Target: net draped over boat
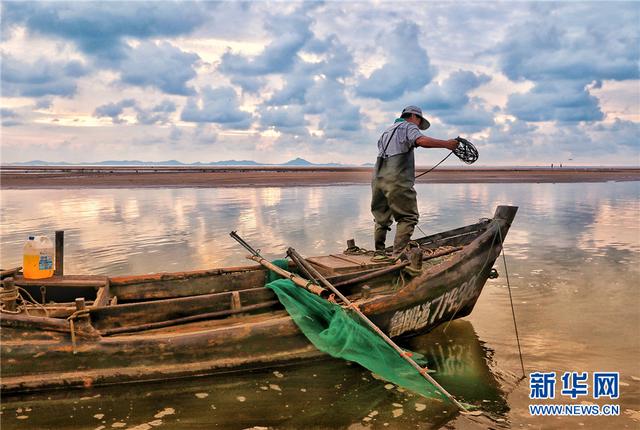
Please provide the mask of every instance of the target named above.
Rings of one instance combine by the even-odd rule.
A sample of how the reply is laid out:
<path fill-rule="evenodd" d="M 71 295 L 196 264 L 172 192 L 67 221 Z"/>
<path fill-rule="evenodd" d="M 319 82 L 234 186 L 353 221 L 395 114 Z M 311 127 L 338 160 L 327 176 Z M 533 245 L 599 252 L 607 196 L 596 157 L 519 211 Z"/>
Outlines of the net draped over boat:
<path fill-rule="evenodd" d="M 382 338 L 363 323 L 357 315 L 352 315 L 340 306 L 330 302 L 295 285 L 291 280 L 282 278 L 270 271 L 267 281 L 266 287 L 274 291 L 278 298 L 301 331 L 317 349 L 334 357 L 356 362 L 388 381 L 428 398 L 439 398 L 443 396 L 390 346 Z M 288 268 L 287 260 L 278 260 L 273 263 L 283 268 Z M 422 356 L 413 352 L 412 358 L 418 362 Z"/>

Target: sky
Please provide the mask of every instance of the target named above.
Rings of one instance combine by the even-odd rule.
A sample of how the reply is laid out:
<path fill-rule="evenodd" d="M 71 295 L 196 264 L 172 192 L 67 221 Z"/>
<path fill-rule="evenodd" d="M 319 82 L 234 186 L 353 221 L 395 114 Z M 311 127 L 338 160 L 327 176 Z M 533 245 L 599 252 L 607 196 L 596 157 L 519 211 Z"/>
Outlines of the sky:
<path fill-rule="evenodd" d="M 478 165 L 640 165 L 640 2 L 265 2 L 135 2 L 15 2 L 1 1 L 1 163 L 36 160 L 75 162 L 118 160 L 205 162 L 235 159 L 277 164 L 298 157 L 317 163 L 363 164 L 375 162 L 378 137 L 407 104 L 420 106 L 432 125 L 424 134 L 437 138 L 467 137 L 481 153 Z M 432 165 L 448 153 L 443 149 L 418 149 L 415 154 L 418 165 Z M 453 167 L 462 163 L 451 157 L 445 165 Z"/>

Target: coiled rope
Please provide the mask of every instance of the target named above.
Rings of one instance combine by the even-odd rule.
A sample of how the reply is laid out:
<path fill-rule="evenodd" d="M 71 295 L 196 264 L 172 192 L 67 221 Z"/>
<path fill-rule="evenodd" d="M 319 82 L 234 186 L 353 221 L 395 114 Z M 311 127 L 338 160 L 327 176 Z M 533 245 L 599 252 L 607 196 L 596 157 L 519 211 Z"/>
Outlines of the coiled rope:
<path fill-rule="evenodd" d="M 49 314 L 45 306 L 39 303 L 30 295 L 28 291 L 21 287 L 16 287 L 13 289 L 6 289 L 4 288 L 0 289 L 0 313 L 15 314 L 25 313 L 30 316 L 27 308 L 27 304 L 37 307 L 43 310 L 44 313 L 48 318 Z M 8 303 L 13 301 L 21 303 L 16 305 L 16 310 L 12 311 L 7 308 Z M 28 299 L 24 299 L 26 295 Z"/>
<path fill-rule="evenodd" d="M 479 159 L 479 154 L 477 150 L 473 144 L 466 139 L 459 136 L 455 139 L 459 142 L 457 148 L 452 151 L 458 158 L 467 164 L 472 164 Z"/>

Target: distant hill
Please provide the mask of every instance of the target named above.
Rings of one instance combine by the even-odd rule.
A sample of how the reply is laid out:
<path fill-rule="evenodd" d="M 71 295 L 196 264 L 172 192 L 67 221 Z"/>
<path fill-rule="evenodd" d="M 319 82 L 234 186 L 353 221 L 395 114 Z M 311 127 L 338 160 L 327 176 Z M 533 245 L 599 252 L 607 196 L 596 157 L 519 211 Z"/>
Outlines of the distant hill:
<path fill-rule="evenodd" d="M 333 167 L 350 166 L 338 163 L 323 163 L 317 164 L 298 157 L 283 163 L 261 163 L 251 160 L 228 160 L 208 162 L 183 163 L 176 160 L 170 160 L 153 162 L 134 160 L 111 160 L 96 162 L 82 162 L 78 163 L 60 162 L 53 162 L 38 160 L 23 162 L 7 163 L 8 165 L 23 166 L 310 166 Z"/>
<path fill-rule="evenodd" d="M 312 163 L 299 157 L 297 158 L 289 161 L 283 164 L 283 165 L 288 166 L 310 166 L 314 164 Z"/>

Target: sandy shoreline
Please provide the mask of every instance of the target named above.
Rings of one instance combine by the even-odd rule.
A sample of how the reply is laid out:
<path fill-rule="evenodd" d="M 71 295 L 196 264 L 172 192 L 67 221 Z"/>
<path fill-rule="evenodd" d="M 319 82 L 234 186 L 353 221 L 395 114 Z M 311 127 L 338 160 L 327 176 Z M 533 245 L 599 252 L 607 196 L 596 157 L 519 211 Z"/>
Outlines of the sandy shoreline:
<path fill-rule="evenodd" d="M 232 187 L 309 186 L 355 184 L 370 184 L 372 168 L 363 167 L 342 168 L 324 167 L 127 167 L 32 167 L 2 166 L 0 173 L 0 189 L 65 188 L 87 188 L 186 187 Z M 453 169 L 439 168 L 419 178 L 417 183 L 554 183 L 622 181 L 640 181 L 640 168 L 568 168 L 471 168 Z M 417 168 L 417 174 L 424 172 L 428 168 Z"/>

